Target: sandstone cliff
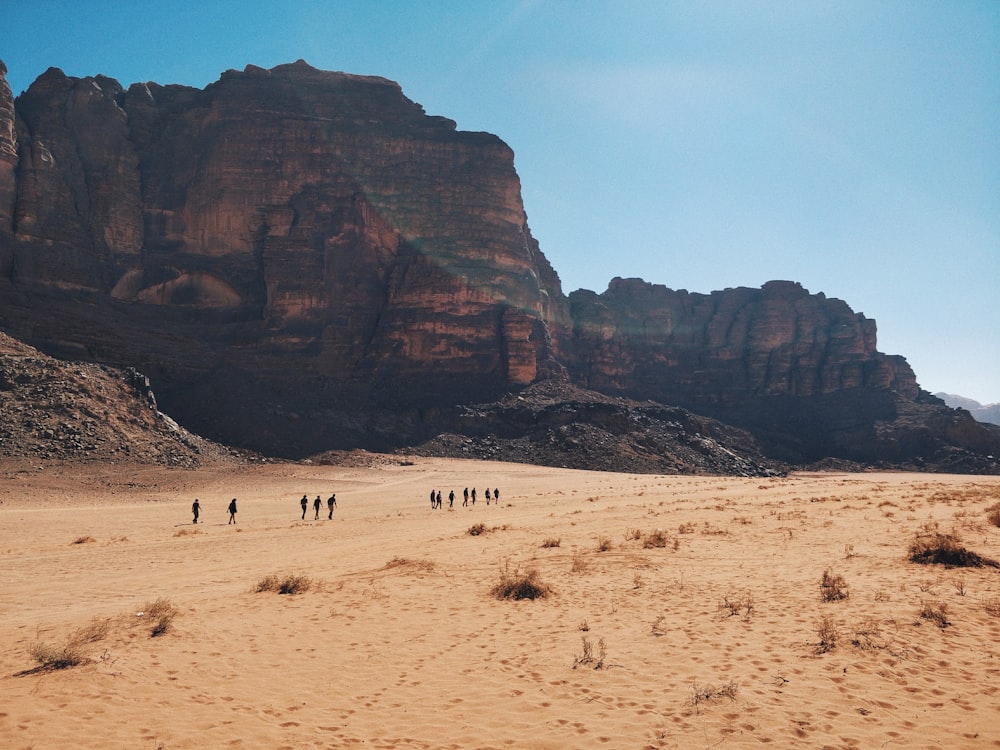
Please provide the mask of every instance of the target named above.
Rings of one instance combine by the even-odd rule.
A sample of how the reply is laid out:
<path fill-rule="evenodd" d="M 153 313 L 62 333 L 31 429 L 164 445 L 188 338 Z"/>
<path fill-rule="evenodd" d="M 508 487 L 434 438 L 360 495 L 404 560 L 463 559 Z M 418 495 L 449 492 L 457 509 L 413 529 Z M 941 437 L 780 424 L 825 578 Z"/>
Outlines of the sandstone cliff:
<path fill-rule="evenodd" d="M 772 455 L 796 462 L 835 456 L 859 460 L 903 461 L 948 447 L 1000 453 L 997 435 L 970 426 L 945 431 L 942 423 L 962 416 L 924 399 L 905 360 L 877 352 L 874 324 L 842 303 L 787 282 L 699 295 L 619 278 L 601 295 L 583 291 L 564 297 L 558 277 L 530 234 L 510 148 L 494 135 L 460 131 L 446 118 L 428 116 L 390 80 L 315 70 L 301 61 L 267 70 L 228 71 L 204 90 L 151 83 L 123 86 L 107 77 L 71 78 L 52 68 L 14 101 L 0 70 L 0 328 L 55 355 L 138 368 L 151 378 L 163 408 L 193 430 L 228 443 L 288 457 L 359 446 L 382 448 L 418 443 L 462 424 L 461 406 L 501 400 L 533 383 L 554 378 L 605 393 L 681 406 L 750 429 Z"/>

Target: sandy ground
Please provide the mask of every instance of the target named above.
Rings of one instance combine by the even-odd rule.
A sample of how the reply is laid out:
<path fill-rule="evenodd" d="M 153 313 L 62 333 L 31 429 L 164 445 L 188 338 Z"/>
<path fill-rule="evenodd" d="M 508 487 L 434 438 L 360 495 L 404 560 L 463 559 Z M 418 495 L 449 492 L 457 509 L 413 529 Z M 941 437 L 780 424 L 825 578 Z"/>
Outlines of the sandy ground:
<path fill-rule="evenodd" d="M 457 460 L 417 459 L 370 468 L 286 465 L 200 471 L 5 467 L 0 478 L 0 748 L 744 748 L 1000 748 L 1000 570 L 920 566 L 906 560 L 907 546 L 921 526 L 934 520 L 980 554 L 1000 559 L 1000 529 L 987 523 L 985 509 L 1000 501 L 1000 478 L 904 474 L 803 474 L 768 480 L 609 474 Z M 505 567 L 509 573 L 534 570 L 552 594 L 532 601 L 499 600 L 490 593 Z M 74 642 L 85 663 L 66 669 L 41 669 L 31 652 L 39 643 L 61 648 Z M 312 588 L 295 596 L 253 590 L 267 575 L 309 577 Z M 300 520 L 299 497 L 338 495 L 334 520 Z M 176 610 L 165 632 L 153 638 L 148 605 L 161 598 Z M 849 597 L 824 602 L 819 585 L 825 569 L 844 578 Z M 942 628 L 919 613 L 943 606 L 950 625 Z M 832 648 L 822 649 L 819 623 L 825 619 L 837 636 Z M 460 507 L 464 486 L 479 490 L 476 507 Z M 483 489 L 500 486 L 502 503 L 485 506 Z M 192 526 L 189 508 L 196 495 L 202 502 L 202 523 Z M 443 490 L 444 510 L 430 510 L 430 489 Z M 226 505 L 238 497 L 238 524 L 229 526 Z M 643 546 L 658 529 L 665 532 L 666 547 Z"/>

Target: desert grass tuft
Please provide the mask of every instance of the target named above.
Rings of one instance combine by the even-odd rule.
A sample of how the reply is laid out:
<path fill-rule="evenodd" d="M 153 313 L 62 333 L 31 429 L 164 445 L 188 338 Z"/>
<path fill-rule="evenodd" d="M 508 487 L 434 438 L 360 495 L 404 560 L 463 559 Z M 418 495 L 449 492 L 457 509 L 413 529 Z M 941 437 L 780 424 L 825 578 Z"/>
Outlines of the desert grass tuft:
<path fill-rule="evenodd" d="M 642 540 L 642 545 L 644 549 L 663 548 L 668 547 L 669 538 L 666 532 L 661 529 L 656 529 L 656 530 L 645 535 Z"/>
<path fill-rule="evenodd" d="M 542 542 L 541 547 L 544 548 L 556 548 L 560 547 L 561 541 L 559 538 L 547 538 Z"/>
<path fill-rule="evenodd" d="M 819 643 L 817 644 L 816 653 L 821 654 L 833 651 L 837 646 L 839 636 L 839 632 L 835 620 L 828 615 L 823 617 L 817 622 L 816 631 L 819 638 Z"/>
<path fill-rule="evenodd" d="M 820 583 L 821 600 L 828 602 L 844 600 L 849 597 L 849 590 L 843 576 L 832 573 L 828 568 L 823 574 Z"/>
<path fill-rule="evenodd" d="M 168 599 L 161 597 L 151 602 L 147 602 L 142 609 L 141 616 L 145 622 L 150 623 L 150 637 L 157 637 L 166 633 L 171 629 L 173 622 L 179 611 L 175 605 Z"/>
<path fill-rule="evenodd" d="M 949 567 L 1000 567 L 1000 563 L 972 552 L 961 545 L 961 541 L 957 534 L 938 530 L 937 523 L 924 525 L 915 535 L 909 546 L 909 561 L 921 564 L 940 564 Z"/>
<path fill-rule="evenodd" d="M 603 552 L 610 551 L 613 547 L 611 538 L 607 536 L 601 535 L 597 538 L 597 552 Z"/>
<path fill-rule="evenodd" d="M 727 617 L 740 616 L 747 622 L 753 613 L 755 608 L 755 604 L 752 592 L 748 590 L 740 594 L 730 594 L 724 595 L 723 600 L 719 606 L 720 611 Z"/>
<path fill-rule="evenodd" d="M 69 643 L 60 647 L 41 642 L 33 645 L 30 650 L 30 654 L 39 666 L 35 671 L 47 671 L 67 669 L 89 662 L 79 644 Z"/>
<path fill-rule="evenodd" d="M 920 610 L 919 617 L 929 621 L 943 629 L 951 625 L 951 623 L 947 616 L 948 608 L 946 604 L 942 602 L 925 602 Z"/>
<path fill-rule="evenodd" d="M 269 575 L 259 580 L 254 589 L 255 593 L 272 592 L 284 595 L 293 595 L 303 593 L 311 588 L 313 584 L 312 579 L 303 575 L 287 574 L 283 576 Z"/>
<path fill-rule="evenodd" d="M 595 657 L 593 650 L 593 645 L 588 637 L 582 635 L 582 653 L 574 659 L 573 670 L 580 666 L 593 666 L 593 670 L 600 670 L 604 668 L 606 655 L 606 643 L 604 639 L 600 638 L 597 645 L 598 652 Z"/>
<path fill-rule="evenodd" d="M 983 601 L 983 607 L 987 614 L 994 617 L 1000 617 L 1000 597 L 993 597 Z"/>
<path fill-rule="evenodd" d="M 987 519 L 990 524 L 994 526 L 1000 527 L 1000 502 L 986 508 Z"/>
<path fill-rule="evenodd" d="M 696 682 L 692 684 L 691 703 L 697 712 L 702 703 L 712 702 L 722 698 L 728 698 L 732 701 L 735 701 L 739 691 L 739 685 L 735 680 L 732 680 L 720 686 L 710 685 L 700 685 Z"/>
<path fill-rule="evenodd" d="M 537 570 L 532 568 L 522 572 L 519 568 L 511 569 L 508 561 L 501 569 L 499 579 L 490 592 L 496 598 L 502 600 L 532 600 L 547 597 L 551 592 L 551 588 L 541 581 Z"/>

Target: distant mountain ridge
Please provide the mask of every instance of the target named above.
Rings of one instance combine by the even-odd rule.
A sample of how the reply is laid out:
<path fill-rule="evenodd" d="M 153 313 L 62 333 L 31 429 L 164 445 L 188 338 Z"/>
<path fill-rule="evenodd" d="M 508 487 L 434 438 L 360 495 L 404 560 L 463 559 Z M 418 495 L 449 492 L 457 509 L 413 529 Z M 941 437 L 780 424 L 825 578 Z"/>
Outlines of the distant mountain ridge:
<path fill-rule="evenodd" d="M 569 295 L 530 232 L 511 149 L 495 135 L 460 131 L 446 118 L 429 116 L 391 80 L 317 70 L 300 62 L 227 72 L 205 89 L 150 83 L 123 86 L 104 76 L 73 78 L 52 67 L 15 100 L 0 69 L 0 328 L 53 356 L 134 368 L 149 376 L 161 407 L 188 429 L 220 442 L 288 458 L 359 447 L 380 450 L 426 444 L 442 434 L 475 434 L 475 413 L 506 421 L 506 436 L 534 434 L 533 419 L 573 421 L 576 407 L 494 408 L 534 385 L 551 382 L 637 403 L 653 400 L 748 430 L 769 459 L 801 465 L 830 458 L 871 464 L 995 468 L 1000 433 L 922 391 L 904 357 L 878 352 L 875 321 L 789 280 L 698 295 L 637 279 L 614 278 L 603 294 L 581 289 Z"/>
<path fill-rule="evenodd" d="M 933 394 L 944 401 L 949 407 L 965 409 L 978 421 L 995 425 L 1000 425 L 1000 403 L 993 403 L 984 405 L 975 400 L 958 395 L 940 392 Z"/>

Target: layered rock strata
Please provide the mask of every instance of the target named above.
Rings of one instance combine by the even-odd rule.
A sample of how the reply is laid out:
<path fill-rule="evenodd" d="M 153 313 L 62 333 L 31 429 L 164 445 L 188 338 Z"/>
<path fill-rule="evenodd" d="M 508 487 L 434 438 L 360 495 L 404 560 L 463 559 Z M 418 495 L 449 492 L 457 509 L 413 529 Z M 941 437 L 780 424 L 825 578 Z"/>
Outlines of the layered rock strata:
<path fill-rule="evenodd" d="M 473 427 L 455 416 L 462 404 L 501 402 L 531 384 L 553 378 L 617 396 L 674 404 L 750 429 L 772 455 L 799 462 L 836 455 L 854 460 L 899 460 L 959 442 L 962 449 L 990 452 L 1000 440 L 986 428 L 943 429 L 955 413 L 921 394 L 906 360 L 877 352 L 874 323 L 837 301 L 787 282 L 699 295 L 617 278 L 602 295 L 579 290 L 568 298 L 528 227 L 511 149 L 494 135 L 460 131 L 446 118 L 428 116 L 390 80 L 317 70 L 299 63 L 227 72 L 205 89 L 150 83 L 123 86 L 104 76 L 73 78 L 51 68 L 15 100 L 0 70 L 0 328 L 55 355 L 136 368 L 151 377 L 162 407 L 191 429 L 221 441 L 282 456 L 303 456 L 334 448 L 388 448 L 431 440 L 443 430 Z"/>

